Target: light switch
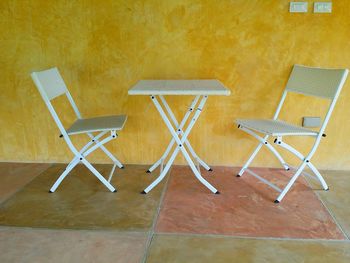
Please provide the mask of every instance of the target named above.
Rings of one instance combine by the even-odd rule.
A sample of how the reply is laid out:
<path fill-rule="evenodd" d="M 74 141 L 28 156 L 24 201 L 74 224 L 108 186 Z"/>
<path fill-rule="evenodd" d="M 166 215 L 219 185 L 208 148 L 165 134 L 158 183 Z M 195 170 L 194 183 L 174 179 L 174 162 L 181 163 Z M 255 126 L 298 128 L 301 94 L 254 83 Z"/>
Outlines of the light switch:
<path fill-rule="evenodd" d="M 331 13 L 332 11 L 332 2 L 315 2 L 314 5 L 314 13 Z"/>
<path fill-rule="evenodd" d="M 308 3 L 306 2 L 290 2 L 290 6 L 289 11 L 291 13 L 306 13 L 308 9 Z"/>

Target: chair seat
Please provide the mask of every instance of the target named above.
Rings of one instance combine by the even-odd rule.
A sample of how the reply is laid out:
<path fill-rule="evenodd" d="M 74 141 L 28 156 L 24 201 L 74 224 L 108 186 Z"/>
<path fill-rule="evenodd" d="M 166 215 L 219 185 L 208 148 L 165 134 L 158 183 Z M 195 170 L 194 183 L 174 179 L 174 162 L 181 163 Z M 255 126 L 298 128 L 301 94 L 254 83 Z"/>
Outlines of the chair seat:
<path fill-rule="evenodd" d="M 67 134 L 72 135 L 72 134 L 76 134 L 90 132 L 106 131 L 115 130 L 121 130 L 123 127 L 126 121 L 127 117 L 126 115 L 115 115 L 111 116 L 105 116 L 93 118 L 83 119 L 79 119 L 75 121 L 71 127 L 67 130 Z"/>
<path fill-rule="evenodd" d="M 314 131 L 298 126 L 284 122 L 285 121 L 266 119 L 240 119 L 236 120 L 237 125 L 238 124 L 249 129 L 254 130 L 258 132 L 273 136 L 289 136 L 287 135 L 294 136 L 317 136 L 318 133 Z"/>

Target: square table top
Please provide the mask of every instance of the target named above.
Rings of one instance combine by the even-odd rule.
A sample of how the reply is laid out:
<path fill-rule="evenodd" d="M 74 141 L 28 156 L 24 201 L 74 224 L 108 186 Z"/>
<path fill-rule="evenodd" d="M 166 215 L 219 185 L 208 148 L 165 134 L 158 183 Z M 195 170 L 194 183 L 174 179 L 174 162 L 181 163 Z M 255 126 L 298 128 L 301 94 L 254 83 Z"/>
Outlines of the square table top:
<path fill-rule="evenodd" d="M 224 86 L 221 82 L 215 79 L 204 79 L 202 80 L 141 80 L 136 83 L 128 92 L 129 95 L 223 95 L 228 96 L 232 92 Z"/>

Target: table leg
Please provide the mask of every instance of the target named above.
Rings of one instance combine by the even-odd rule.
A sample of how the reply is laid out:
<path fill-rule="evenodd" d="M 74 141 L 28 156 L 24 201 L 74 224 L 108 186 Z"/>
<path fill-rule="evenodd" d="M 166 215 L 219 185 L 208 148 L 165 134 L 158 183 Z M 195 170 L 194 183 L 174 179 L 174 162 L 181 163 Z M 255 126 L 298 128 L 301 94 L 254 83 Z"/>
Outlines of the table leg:
<path fill-rule="evenodd" d="M 155 181 L 145 189 L 142 193 L 147 193 L 151 190 L 163 179 L 170 168 L 177 155 L 179 151 L 181 151 L 187 162 L 198 180 L 203 184 L 211 191 L 217 194 L 219 193 L 215 187 L 214 187 L 202 177 L 200 173 L 193 162 L 186 149 L 184 143 L 186 143 L 188 135 L 193 127 L 199 116 L 204 106 L 208 96 L 203 96 L 196 111 L 187 128 L 184 132 L 180 132 L 183 129 L 175 131 L 175 130 L 157 99 L 155 96 L 151 96 L 152 100 L 169 130 L 173 137 L 174 143 L 176 142 L 177 146 L 174 151 L 164 169 Z M 164 105 L 164 100 L 161 98 L 164 108 L 168 107 L 170 111 L 169 106 Z M 183 135 L 180 140 L 179 135 Z M 184 126 L 184 122 L 182 122 L 179 127 L 183 124 Z M 176 120 L 175 124 L 178 122 Z"/>
<path fill-rule="evenodd" d="M 196 96 L 193 100 L 191 104 L 181 122 L 179 126 L 174 115 L 170 115 L 173 121 L 175 120 L 175 123 L 174 123 L 177 129 L 178 130 L 182 130 L 183 127 L 193 111 L 193 110 L 197 104 L 200 97 L 201 96 Z M 175 142 L 174 138 L 172 138 L 166 150 L 160 159 L 151 166 L 147 171 L 147 173 L 150 173 L 155 170 L 158 166 L 162 164 L 167 157 Z M 165 101 L 165 107 L 167 110 L 167 112 L 170 108 L 163 97 L 164 96 L 160 96 L 162 102 L 164 103 Z"/>
<path fill-rule="evenodd" d="M 161 94 L 159 97 L 169 116 L 173 123 L 177 129 L 177 133 L 180 135 L 183 135 L 183 127 L 197 104 L 200 96 L 196 96 L 194 100 L 192 102 L 189 108 L 184 117 L 179 125 L 171 109 L 165 99 Z M 163 164 L 164 161 L 168 155 L 173 146 L 175 142 L 174 138 L 173 137 L 162 157 L 150 167 L 147 171 L 147 173 L 150 173 L 155 170 L 158 166 Z M 209 171 L 213 171 L 195 152 L 190 143 L 188 139 L 186 139 L 184 143 L 185 143 L 192 157 L 197 161 L 199 165 L 203 166 L 204 168 L 205 169 Z"/>
<path fill-rule="evenodd" d="M 179 133 L 177 134 L 183 135 L 183 125 L 181 125 L 179 126 L 174 114 L 173 113 L 171 109 L 167 103 L 165 99 L 161 94 L 160 96 L 161 102 L 162 102 L 171 119 L 176 127 L 180 126 L 179 127 L 177 131 Z M 186 145 L 193 158 L 208 171 L 212 171 L 212 170 L 195 152 L 190 144 L 188 139 L 186 139 L 185 142 Z M 193 106 L 191 105 L 189 110 L 192 112 L 195 106 L 196 105 Z M 200 96 L 196 96 L 197 101 L 199 97 Z"/>

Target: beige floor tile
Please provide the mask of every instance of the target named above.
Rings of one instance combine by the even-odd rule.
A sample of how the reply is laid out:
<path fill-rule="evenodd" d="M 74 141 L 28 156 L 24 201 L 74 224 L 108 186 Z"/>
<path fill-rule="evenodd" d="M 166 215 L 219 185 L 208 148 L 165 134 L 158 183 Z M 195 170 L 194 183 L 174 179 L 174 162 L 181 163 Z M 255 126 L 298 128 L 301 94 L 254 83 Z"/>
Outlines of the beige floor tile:
<path fill-rule="evenodd" d="M 153 240 L 148 256 L 147 263 L 181 263 L 185 262 L 198 263 L 228 263 L 241 262 L 248 263 L 252 262 L 281 263 L 288 263 L 293 262 L 298 263 L 302 262 L 327 263 L 331 262 L 342 263 L 350 262 L 350 243 L 342 242 L 295 241 L 260 239 L 244 239 L 224 237 L 165 235 L 156 235 Z"/>
<path fill-rule="evenodd" d="M 329 209 L 343 229 L 349 238 L 350 236 L 350 171 L 322 171 L 321 173 L 325 179 L 330 188 L 329 191 L 322 191 L 320 185 L 309 179 L 308 180 L 318 194 L 321 199 Z"/>
<path fill-rule="evenodd" d="M 111 183 L 118 188 L 118 193 L 112 193 L 103 185 L 84 166 L 78 166 L 62 183 L 55 193 L 48 194 L 49 189 L 64 168 L 64 165 L 54 165 L 4 203 L 0 209 L 0 225 L 13 226 L 82 229 L 110 229 L 126 231 L 146 231 L 152 226 L 155 214 L 159 205 L 163 183 L 146 195 L 139 194 L 154 178 L 152 175 L 146 174 L 147 166 L 132 165 L 127 166 L 123 169 L 117 169 Z M 97 165 L 96 167 L 103 175 L 108 175 L 112 165 Z"/>
<path fill-rule="evenodd" d="M 0 228 L 0 262 L 7 263 L 17 263 L 21 262 L 32 263 L 42 263 L 46 262 L 55 263 L 65 263 L 92 262 L 139 263 L 143 256 L 147 238 L 145 234 L 109 232 L 101 231 L 52 230 L 35 230 L 15 228 Z"/>
<path fill-rule="evenodd" d="M 47 169 L 52 165 L 50 164 L 28 163 L 0 163 L 0 203 L 2 202 L 18 191 L 20 189 L 34 178 Z"/>

